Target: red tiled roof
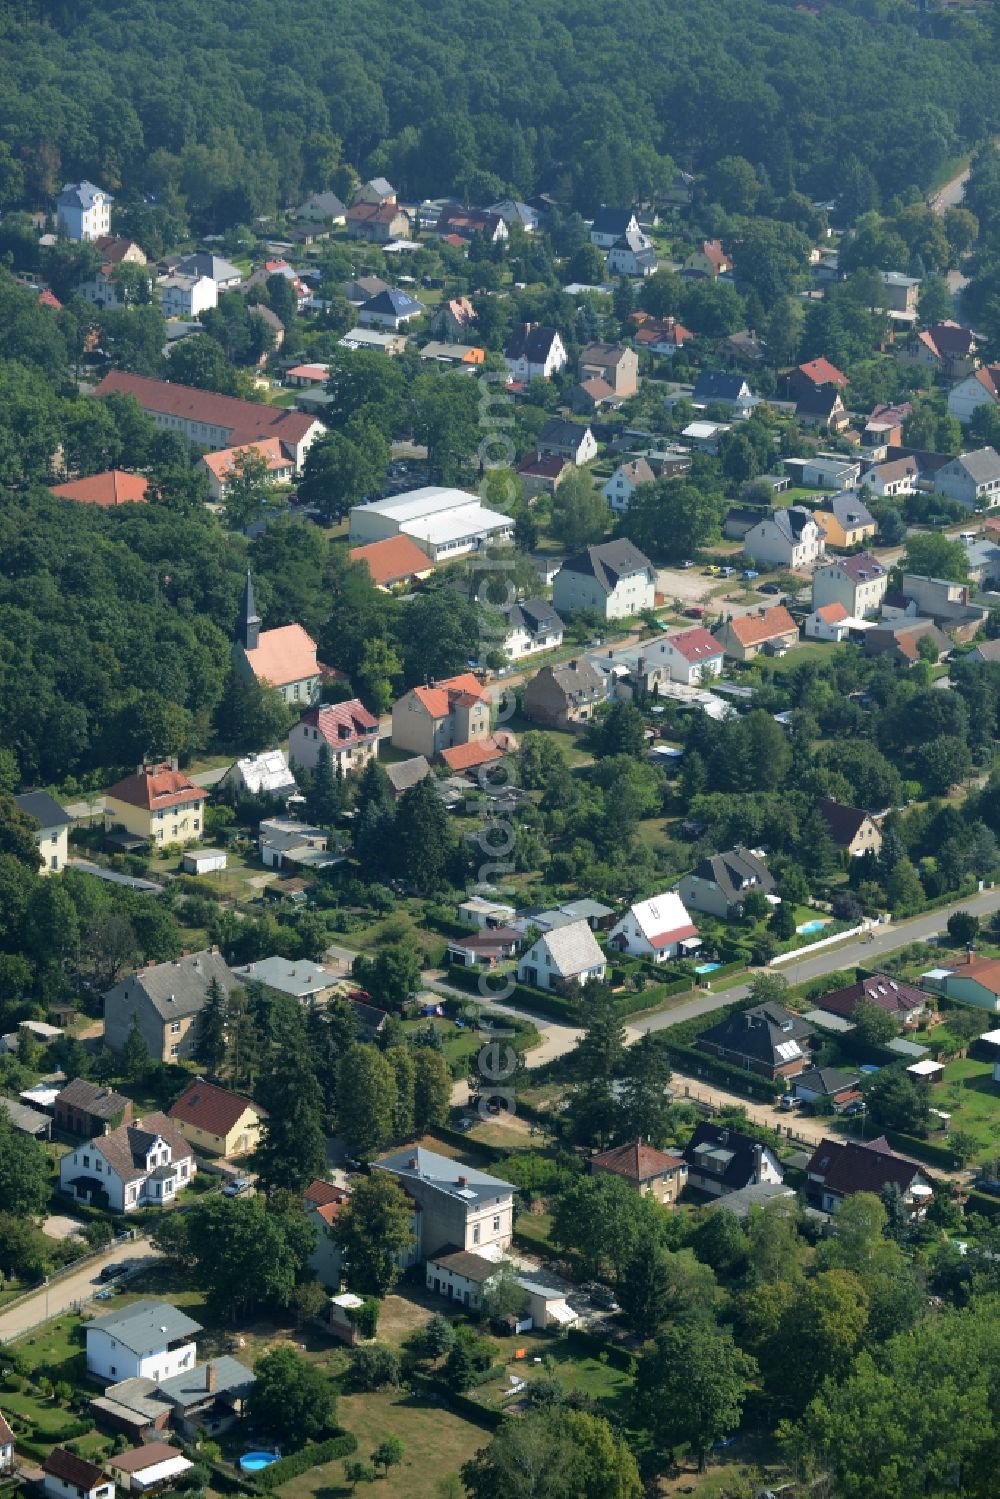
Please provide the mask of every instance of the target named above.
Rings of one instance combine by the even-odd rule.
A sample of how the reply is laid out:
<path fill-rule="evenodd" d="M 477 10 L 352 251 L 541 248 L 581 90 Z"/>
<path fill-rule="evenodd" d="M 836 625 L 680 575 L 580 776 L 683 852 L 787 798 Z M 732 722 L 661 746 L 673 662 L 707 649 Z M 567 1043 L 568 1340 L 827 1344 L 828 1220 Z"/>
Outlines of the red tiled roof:
<path fill-rule="evenodd" d="M 685 1165 L 681 1157 L 658 1150 L 639 1141 L 626 1144 L 606 1151 L 592 1157 L 592 1165 L 598 1166 L 632 1181 L 641 1182 L 673 1172 Z"/>
<path fill-rule="evenodd" d="M 377 204 L 367 203 L 358 203 L 351 206 L 347 211 L 346 222 L 376 222 L 388 225 L 403 212 L 395 201 L 391 201 Z"/>
<path fill-rule="evenodd" d="M 60 1447 L 52 1449 L 43 1464 L 43 1471 L 65 1482 L 76 1489 L 85 1492 L 106 1483 L 107 1480 L 101 1468 Z"/>
<path fill-rule="evenodd" d="M 357 698 L 344 702 L 319 706 L 307 711 L 299 722 L 317 729 L 328 745 L 335 748 L 342 748 L 378 728 L 378 721 Z M 339 731 L 344 727 L 350 732 L 345 736 Z"/>
<path fill-rule="evenodd" d="M 167 764 L 157 764 L 137 772 L 107 789 L 104 795 L 149 811 L 186 804 L 196 800 L 204 800 L 207 794 L 204 789 L 196 785 L 181 771 L 171 769 Z"/>
<path fill-rule="evenodd" d="M 441 752 L 441 757 L 452 771 L 464 771 L 502 759 L 504 752 L 492 737 L 485 738 L 446 749 Z"/>
<path fill-rule="evenodd" d="M 814 613 L 828 624 L 832 625 L 849 618 L 848 612 L 842 603 L 836 602 L 827 605 L 818 607 Z"/>
<path fill-rule="evenodd" d="M 96 395 L 123 394 L 133 396 L 144 410 L 230 430 L 230 446 L 238 446 L 270 436 L 276 436 L 289 444 L 302 441 L 316 420 L 305 413 L 209 392 L 175 383 L 115 370 L 108 373 L 96 388 Z"/>
<path fill-rule="evenodd" d="M 975 378 L 995 401 L 1000 401 L 1000 365 L 983 366 L 975 372 Z"/>
<path fill-rule="evenodd" d="M 203 455 L 203 461 L 217 480 L 222 484 L 231 475 L 235 468 L 238 455 L 246 453 L 256 454 L 266 461 L 269 473 L 288 468 L 292 461 L 283 453 L 281 441 L 275 436 L 250 442 L 240 447 L 228 447 Z"/>
<path fill-rule="evenodd" d="M 687 340 L 695 336 L 692 331 L 683 326 L 672 317 L 661 319 L 647 319 L 639 327 L 634 337 L 635 343 L 643 346 L 657 344 L 665 342 L 679 347 Z"/>
<path fill-rule="evenodd" d="M 50 492 L 59 497 L 109 508 L 126 503 L 146 503 L 148 483 L 143 476 L 114 469 L 105 472 L 50 487 Z"/>
<path fill-rule="evenodd" d="M 434 563 L 409 536 L 398 535 L 353 548 L 349 554 L 351 561 L 366 563 L 374 584 L 384 586 L 433 571 Z"/>
<path fill-rule="evenodd" d="M 723 654 L 721 647 L 709 631 L 699 625 L 668 637 L 668 643 L 689 661 L 695 662 L 712 657 L 717 657 Z"/>
<path fill-rule="evenodd" d="M 688 923 L 667 931 L 648 936 L 647 939 L 654 950 L 659 951 L 678 942 L 690 937 L 699 936 L 698 929 L 693 923 Z"/>
<path fill-rule="evenodd" d="M 318 675 L 315 642 L 300 624 L 295 623 L 260 633 L 257 648 L 245 650 L 246 659 L 257 680 L 279 687 Z"/>
<path fill-rule="evenodd" d="M 703 241 L 699 247 L 701 252 L 718 273 L 730 263 L 728 254 L 724 250 L 720 239 Z"/>
<path fill-rule="evenodd" d="M 780 636 L 798 633 L 795 623 L 785 606 L 779 605 L 765 609 L 758 613 L 736 617 L 730 622 L 732 631 L 736 638 L 744 647 L 756 645 Z"/>
<path fill-rule="evenodd" d="M 319 1178 L 314 1178 L 305 1189 L 303 1195 L 305 1201 L 314 1206 L 320 1207 L 342 1201 L 348 1195 L 345 1189 L 335 1184 Z"/>
<path fill-rule="evenodd" d="M 202 1080 L 196 1080 L 187 1087 L 168 1112 L 168 1117 L 218 1136 L 225 1136 L 235 1127 L 248 1109 L 253 1109 L 259 1116 L 265 1112 L 245 1097 Z"/>
<path fill-rule="evenodd" d="M 820 357 L 802 364 L 798 368 L 800 373 L 817 386 L 828 384 L 834 385 L 841 389 L 845 388 L 849 382 L 846 376 L 826 358 Z"/>
<path fill-rule="evenodd" d="M 517 467 L 517 473 L 524 475 L 541 478 L 558 479 L 568 464 L 568 460 L 557 455 L 545 455 L 534 453 L 524 458 Z"/>
<path fill-rule="evenodd" d="M 430 715 L 435 718 L 442 718 L 448 715 L 455 700 L 463 694 L 470 694 L 481 701 L 488 701 L 489 695 L 475 676 L 471 673 L 464 673 L 450 679 L 446 679 L 431 686 L 413 688 L 413 694 Z"/>
<path fill-rule="evenodd" d="M 46 288 L 39 293 L 38 301 L 39 305 L 48 307 L 57 310 L 61 310 L 63 305 L 61 302 L 50 289 Z"/>
<path fill-rule="evenodd" d="M 15 1436 L 6 1419 L 0 1413 L 0 1444 L 10 1444 L 14 1442 Z"/>

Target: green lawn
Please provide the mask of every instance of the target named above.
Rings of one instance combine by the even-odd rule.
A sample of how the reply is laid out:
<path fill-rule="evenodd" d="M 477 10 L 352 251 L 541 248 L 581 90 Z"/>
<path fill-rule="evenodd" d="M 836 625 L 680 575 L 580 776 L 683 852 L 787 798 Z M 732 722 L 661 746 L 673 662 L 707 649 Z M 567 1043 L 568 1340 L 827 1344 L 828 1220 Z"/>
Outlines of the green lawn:
<path fill-rule="evenodd" d="M 966 1131 L 977 1138 L 978 1146 L 974 1159 L 977 1164 L 995 1159 L 1000 1128 L 1000 1087 L 992 1079 L 992 1063 L 965 1058 L 958 1058 L 946 1064 L 943 1082 L 931 1089 L 931 1106 L 951 1114 L 950 1131 Z"/>

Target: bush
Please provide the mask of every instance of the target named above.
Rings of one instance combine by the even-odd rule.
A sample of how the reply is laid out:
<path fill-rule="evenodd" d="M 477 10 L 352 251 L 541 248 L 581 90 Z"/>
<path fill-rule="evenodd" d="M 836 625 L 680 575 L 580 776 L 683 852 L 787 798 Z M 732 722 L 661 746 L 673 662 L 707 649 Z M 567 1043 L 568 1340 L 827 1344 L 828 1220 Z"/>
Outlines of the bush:
<path fill-rule="evenodd" d="M 373 1339 L 377 1332 L 381 1303 L 378 1297 L 369 1296 L 365 1298 L 360 1308 L 350 1309 L 348 1313 L 349 1319 L 357 1329 L 360 1337 L 367 1339 Z"/>
<path fill-rule="evenodd" d="M 327 1464 L 338 1459 L 351 1456 L 357 1449 L 357 1439 L 351 1432 L 344 1432 L 321 1443 L 309 1443 L 297 1452 L 270 1465 L 259 1474 L 259 1481 L 266 1489 L 273 1489 L 313 1468 Z"/>
<path fill-rule="evenodd" d="M 398 1384 L 400 1379 L 400 1357 L 396 1349 L 384 1344 L 372 1344 L 354 1349 L 351 1364 L 350 1375 L 353 1386 L 358 1390 L 371 1391 Z"/>

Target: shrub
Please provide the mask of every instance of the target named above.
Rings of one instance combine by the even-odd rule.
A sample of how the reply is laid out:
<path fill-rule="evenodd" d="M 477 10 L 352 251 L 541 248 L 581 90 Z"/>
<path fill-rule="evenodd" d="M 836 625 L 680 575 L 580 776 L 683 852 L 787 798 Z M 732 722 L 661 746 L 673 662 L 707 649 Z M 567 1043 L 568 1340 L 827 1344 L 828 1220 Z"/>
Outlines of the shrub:
<path fill-rule="evenodd" d="M 394 1348 L 383 1344 L 373 1344 L 353 1350 L 350 1373 L 352 1384 L 359 1390 L 370 1391 L 398 1384 L 400 1377 L 400 1356 Z"/>
<path fill-rule="evenodd" d="M 357 1449 L 357 1439 L 351 1432 L 341 1432 L 340 1434 L 323 1442 L 307 1444 L 297 1452 L 270 1465 L 259 1474 L 259 1482 L 267 1489 L 273 1489 L 317 1466 L 321 1466 L 341 1458 L 350 1457 Z"/>

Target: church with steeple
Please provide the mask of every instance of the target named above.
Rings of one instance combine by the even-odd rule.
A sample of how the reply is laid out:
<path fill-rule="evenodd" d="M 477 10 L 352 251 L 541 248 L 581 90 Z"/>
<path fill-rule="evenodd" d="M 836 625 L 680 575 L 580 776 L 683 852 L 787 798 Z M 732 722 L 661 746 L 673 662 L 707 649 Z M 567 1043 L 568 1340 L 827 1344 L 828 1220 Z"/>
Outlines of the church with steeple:
<path fill-rule="evenodd" d="M 320 702 L 322 676 L 317 657 L 317 645 L 302 626 L 296 623 L 268 630 L 261 630 L 261 619 L 257 611 L 251 575 L 248 570 L 242 599 L 233 650 L 234 664 L 243 678 L 278 690 L 288 705 L 306 708 Z"/>

